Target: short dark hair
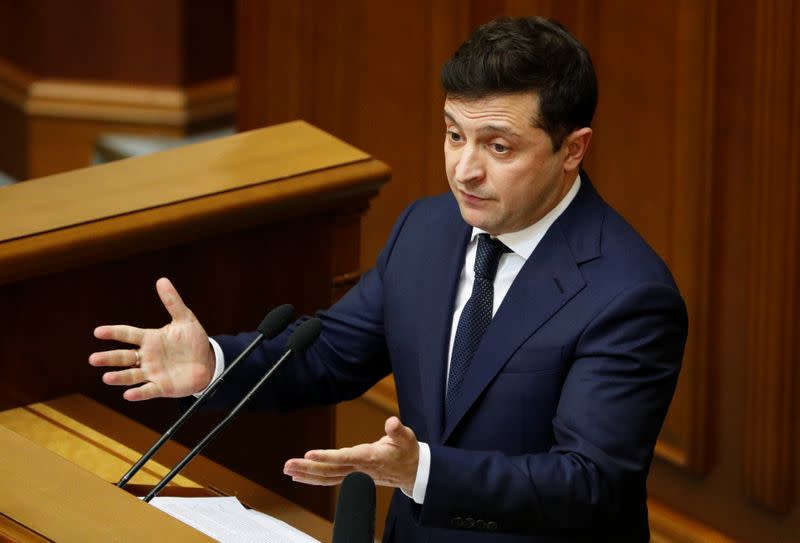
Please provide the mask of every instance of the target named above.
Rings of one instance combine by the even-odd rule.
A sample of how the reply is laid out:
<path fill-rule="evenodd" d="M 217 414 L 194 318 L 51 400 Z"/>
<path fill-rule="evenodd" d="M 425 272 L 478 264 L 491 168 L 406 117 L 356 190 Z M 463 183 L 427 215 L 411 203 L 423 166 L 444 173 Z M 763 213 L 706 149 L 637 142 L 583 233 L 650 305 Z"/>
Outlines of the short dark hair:
<path fill-rule="evenodd" d="M 574 130 L 590 126 L 597 103 L 597 80 L 591 59 L 586 49 L 560 23 L 540 17 L 500 18 L 480 26 L 442 67 L 441 79 L 444 90 L 449 97 L 465 99 L 478 99 L 493 95 L 535 91 L 539 102 L 539 118 L 531 120 L 533 125 L 544 130 L 550 137 L 554 151 L 559 150 L 565 137 Z"/>

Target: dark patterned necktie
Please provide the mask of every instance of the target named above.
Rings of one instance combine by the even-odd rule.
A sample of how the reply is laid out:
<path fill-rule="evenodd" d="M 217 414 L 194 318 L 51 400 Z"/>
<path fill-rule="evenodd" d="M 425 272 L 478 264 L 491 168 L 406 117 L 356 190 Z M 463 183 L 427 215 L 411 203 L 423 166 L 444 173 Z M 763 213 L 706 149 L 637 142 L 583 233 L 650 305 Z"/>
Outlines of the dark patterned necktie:
<path fill-rule="evenodd" d="M 475 276 L 472 293 L 463 310 L 459 320 L 452 352 L 445 407 L 445 424 L 449 420 L 470 362 L 492 317 L 493 301 L 493 283 L 500 257 L 510 250 L 497 239 L 493 239 L 487 234 L 479 234 L 474 270 Z"/>

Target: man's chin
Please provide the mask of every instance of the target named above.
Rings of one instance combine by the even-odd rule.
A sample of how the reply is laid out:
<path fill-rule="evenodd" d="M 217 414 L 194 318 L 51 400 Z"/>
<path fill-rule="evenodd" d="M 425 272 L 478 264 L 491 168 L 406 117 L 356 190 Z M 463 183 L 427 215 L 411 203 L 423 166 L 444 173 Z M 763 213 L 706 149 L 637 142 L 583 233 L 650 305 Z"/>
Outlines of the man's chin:
<path fill-rule="evenodd" d="M 469 226 L 480 229 L 489 233 L 491 233 L 493 228 L 493 223 L 487 218 L 485 213 L 476 212 L 476 210 L 460 205 L 460 210 L 462 218 Z"/>

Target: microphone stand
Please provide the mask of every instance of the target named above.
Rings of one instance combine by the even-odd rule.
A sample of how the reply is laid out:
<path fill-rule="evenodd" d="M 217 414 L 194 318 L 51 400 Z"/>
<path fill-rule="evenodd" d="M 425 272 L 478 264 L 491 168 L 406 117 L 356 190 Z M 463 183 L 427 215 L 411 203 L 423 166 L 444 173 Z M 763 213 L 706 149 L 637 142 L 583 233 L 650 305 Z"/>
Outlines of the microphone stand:
<path fill-rule="evenodd" d="M 240 411 L 246 405 L 280 365 L 295 352 L 302 352 L 317 338 L 321 330 L 321 322 L 317 319 L 310 319 L 302 324 L 292 335 L 287 342 L 289 348 L 261 379 L 257 382 L 224 419 L 217 424 L 157 485 L 143 498 L 144 502 L 149 502 L 213 439 L 221 430 L 225 428 Z"/>
<path fill-rule="evenodd" d="M 270 311 L 258 328 L 258 335 L 225 370 L 197 399 L 181 416 L 159 439 L 122 477 L 117 483 L 116 487 L 123 488 L 130 480 L 146 463 L 175 433 L 185 422 L 216 390 L 227 375 L 259 345 L 267 337 L 272 338 L 285 328 L 294 311 L 294 307 L 289 304 L 284 304 Z"/>

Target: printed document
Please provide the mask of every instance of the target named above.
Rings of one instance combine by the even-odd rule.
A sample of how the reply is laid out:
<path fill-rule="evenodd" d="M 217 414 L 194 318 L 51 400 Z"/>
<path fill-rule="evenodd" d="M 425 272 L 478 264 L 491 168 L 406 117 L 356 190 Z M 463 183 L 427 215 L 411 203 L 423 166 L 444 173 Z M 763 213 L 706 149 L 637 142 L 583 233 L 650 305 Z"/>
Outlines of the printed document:
<path fill-rule="evenodd" d="M 275 518 L 257 511 L 245 508 L 235 497 L 209 497 L 191 498 L 157 497 L 148 502 L 152 505 L 212 538 L 223 543 L 318 543 L 320 542 L 297 529 Z"/>

